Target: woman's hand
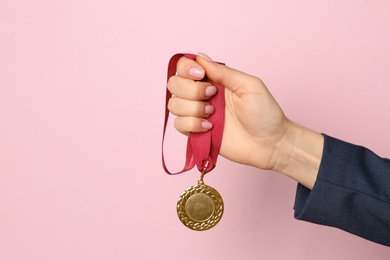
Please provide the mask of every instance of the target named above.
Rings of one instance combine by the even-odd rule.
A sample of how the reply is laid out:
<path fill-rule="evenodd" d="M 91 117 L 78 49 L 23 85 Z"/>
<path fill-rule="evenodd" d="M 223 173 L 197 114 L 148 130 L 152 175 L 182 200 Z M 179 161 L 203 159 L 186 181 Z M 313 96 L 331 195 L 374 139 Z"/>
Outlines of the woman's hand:
<path fill-rule="evenodd" d="M 198 81 L 207 76 L 212 81 L 225 86 L 225 121 L 223 137 L 220 154 L 228 159 L 236 162 L 253 166 L 263 169 L 280 171 L 299 181 L 293 173 L 297 168 L 295 155 L 301 157 L 308 149 L 316 155 L 307 154 L 309 158 L 303 159 L 315 159 L 314 166 L 318 172 L 319 161 L 317 157 L 322 155 L 321 135 L 294 123 L 287 118 L 262 81 L 258 78 L 228 67 L 214 62 L 204 54 L 200 54 L 195 61 L 182 56 L 177 65 L 177 74 L 169 79 L 168 88 L 174 96 L 169 100 L 168 107 L 171 112 L 176 115 L 175 126 L 178 131 L 186 135 L 192 132 L 202 132 L 210 130 L 212 126 L 207 119 L 209 115 L 213 113 L 215 109 L 206 101 L 216 93 L 216 88 L 209 83 Z M 317 149 L 313 150 L 309 147 L 299 147 L 310 145 L 313 140 L 317 140 Z M 296 143 L 303 140 L 307 143 Z M 313 186 L 306 183 L 302 183 L 307 186 Z M 311 182 L 316 181 L 311 178 Z"/>

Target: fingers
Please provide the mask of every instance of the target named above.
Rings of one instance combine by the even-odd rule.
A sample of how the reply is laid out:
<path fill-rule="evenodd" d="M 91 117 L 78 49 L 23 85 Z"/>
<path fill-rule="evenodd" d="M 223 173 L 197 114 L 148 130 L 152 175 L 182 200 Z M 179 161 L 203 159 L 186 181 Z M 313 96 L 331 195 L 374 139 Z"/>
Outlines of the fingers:
<path fill-rule="evenodd" d="M 191 132 L 206 132 L 212 128 L 212 124 L 206 118 L 212 114 L 215 110 L 213 106 L 208 103 L 204 101 L 187 100 L 174 96 L 169 100 L 168 104 L 168 108 L 172 114 L 176 115 L 177 117 L 174 124 L 175 128 L 180 132 L 187 135 Z"/>
<path fill-rule="evenodd" d="M 217 92 L 217 88 L 209 83 L 205 82 L 196 81 L 184 78 L 178 75 L 171 77 L 168 82 L 168 90 L 174 95 L 181 98 L 189 100 L 204 100 L 209 98 Z"/>
<path fill-rule="evenodd" d="M 212 123 L 204 119 L 197 117 L 177 117 L 174 122 L 174 125 L 177 130 L 182 133 L 186 135 L 187 135 L 192 132 L 200 133 L 201 132 L 205 132 L 211 129 L 212 129 Z"/>
<path fill-rule="evenodd" d="M 217 93 L 217 88 L 209 83 L 200 81 L 205 77 L 206 73 L 204 68 L 196 61 L 183 57 L 179 59 L 177 66 L 177 75 L 171 77 L 168 82 L 168 90 L 172 93 L 173 97 L 168 101 L 168 108 L 172 114 L 176 115 L 175 124 L 175 128 L 180 132 L 187 135 L 191 132 L 204 132 L 209 130 L 212 128 L 212 124 L 206 118 L 214 112 L 214 107 L 205 101 Z M 206 58 L 209 62 L 212 59 Z"/>
<path fill-rule="evenodd" d="M 184 57 L 181 57 L 177 63 L 177 71 L 179 76 L 190 79 L 195 80 L 200 80 L 204 78 L 205 74 L 205 70 L 195 61 L 187 58 L 183 56 Z"/>
<path fill-rule="evenodd" d="M 212 114 L 214 111 L 214 107 L 206 102 L 200 101 L 193 101 L 182 99 L 177 97 L 173 97 L 169 100 L 168 104 L 168 108 L 172 114 L 173 114 L 177 116 L 184 116 L 201 117 L 205 118 Z"/>

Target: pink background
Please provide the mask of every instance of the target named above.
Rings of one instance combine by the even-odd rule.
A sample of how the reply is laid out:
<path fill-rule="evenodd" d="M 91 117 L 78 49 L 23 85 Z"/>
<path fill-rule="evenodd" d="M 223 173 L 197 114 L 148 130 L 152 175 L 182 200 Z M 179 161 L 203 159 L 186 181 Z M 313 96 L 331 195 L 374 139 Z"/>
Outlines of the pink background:
<path fill-rule="evenodd" d="M 216 170 L 206 178 L 206 182 L 218 189 L 224 198 L 226 209 L 222 221 L 211 231 L 196 233 L 185 228 L 177 218 L 175 210 L 176 200 L 183 190 L 197 181 L 198 173 L 194 171 L 180 176 L 166 176 L 161 166 L 161 138 L 164 108 L 166 65 L 171 55 L 177 52 L 205 52 L 214 59 L 262 78 L 290 118 L 313 129 L 368 147 L 384 157 L 390 157 L 389 121 L 390 77 L 390 2 L 386 0 L 338 0 L 320 1 L 298 0 L 191 1 L 79 0 L 58 1 L 42 0 L 0 0 L 0 260 L 27 259 L 304 259 L 390 259 L 389 248 L 372 243 L 338 230 L 293 220 L 293 206 L 296 183 L 280 175 L 243 166 L 221 159 Z M 185 138 L 170 128 L 166 150 L 170 167 L 178 170 L 183 162 Z"/>

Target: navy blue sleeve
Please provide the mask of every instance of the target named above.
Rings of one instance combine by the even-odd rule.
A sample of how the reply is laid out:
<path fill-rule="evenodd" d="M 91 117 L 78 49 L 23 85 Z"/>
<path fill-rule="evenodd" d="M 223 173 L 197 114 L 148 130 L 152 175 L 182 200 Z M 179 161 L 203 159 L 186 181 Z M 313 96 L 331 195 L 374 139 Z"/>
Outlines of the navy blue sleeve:
<path fill-rule="evenodd" d="M 390 246 L 390 160 L 382 158 L 366 148 L 352 144 L 324 135 L 325 141 L 322 159 L 316 182 L 312 190 L 298 184 L 294 208 L 295 210 L 294 217 L 297 219 L 338 228 L 377 243 Z"/>

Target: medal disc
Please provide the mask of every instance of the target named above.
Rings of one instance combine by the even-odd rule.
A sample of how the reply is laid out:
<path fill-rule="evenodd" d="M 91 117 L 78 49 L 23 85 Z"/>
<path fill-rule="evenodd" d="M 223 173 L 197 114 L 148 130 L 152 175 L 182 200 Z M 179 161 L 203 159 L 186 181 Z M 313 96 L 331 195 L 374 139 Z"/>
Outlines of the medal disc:
<path fill-rule="evenodd" d="M 179 218 L 184 225 L 193 230 L 200 231 L 209 229 L 215 226 L 220 220 L 222 216 L 224 208 L 222 197 L 220 195 L 215 189 L 209 186 L 202 183 L 198 183 L 198 184 L 191 187 L 184 191 L 180 197 L 177 203 L 177 213 Z"/>

